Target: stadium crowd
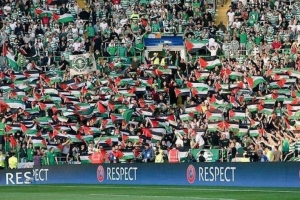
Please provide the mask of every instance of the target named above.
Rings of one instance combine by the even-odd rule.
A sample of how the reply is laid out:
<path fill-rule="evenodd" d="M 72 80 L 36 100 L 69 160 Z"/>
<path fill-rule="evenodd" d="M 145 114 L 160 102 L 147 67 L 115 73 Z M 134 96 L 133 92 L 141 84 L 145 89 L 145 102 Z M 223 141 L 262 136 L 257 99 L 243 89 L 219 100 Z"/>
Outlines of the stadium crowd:
<path fill-rule="evenodd" d="M 299 119 L 300 76 L 299 3 L 284 1 L 233 1 L 227 13 L 229 24 L 214 24 L 215 12 L 215 1 L 187 1 L 167 0 L 139 1 L 117 0 L 107 1 L 97 0 L 88 2 L 86 8 L 81 9 L 75 0 L 57 1 L 53 0 L 43 1 L 8 1 L 0 0 L 1 30 L 0 89 L 0 168 L 17 168 L 18 163 L 32 162 L 36 165 L 55 165 L 63 163 L 146 162 L 234 162 L 242 161 L 261 162 L 298 161 L 300 148 Z M 144 38 L 160 35 L 182 36 L 186 46 L 186 56 L 171 51 L 172 44 L 166 44 L 162 49 L 144 56 Z M 82 71 L 86 66 L 90 66 L 88 73 Z M 197 43 L 205 44 L 196 49 Z M 79 62 L 73 62 L 75 58 L 80 58 Z M 79 55 L 87 55 L 87 60 Z"/>

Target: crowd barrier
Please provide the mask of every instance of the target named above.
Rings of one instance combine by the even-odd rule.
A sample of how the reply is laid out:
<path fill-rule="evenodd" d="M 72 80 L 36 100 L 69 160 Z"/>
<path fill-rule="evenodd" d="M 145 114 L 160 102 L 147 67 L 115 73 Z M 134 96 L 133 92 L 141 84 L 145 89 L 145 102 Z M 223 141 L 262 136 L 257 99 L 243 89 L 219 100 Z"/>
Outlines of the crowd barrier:
<path fill-rule="evenodd" d="M 176 185 L 215 186 L 229 186 L 252 187 L 300 187 L 300 167 L 299 163 L 214 163 L 166 164 L 144 164 L 115 164 L 93 165 L 74 165 L 52 166 L 47 166 L 36 168 L 13 170 L 0 170 L 0 185 L 46 184 L 97 184 L 101 185 L 110 184 L 117 184 L 124 185 L 128 184 L 143 185 Z"/>

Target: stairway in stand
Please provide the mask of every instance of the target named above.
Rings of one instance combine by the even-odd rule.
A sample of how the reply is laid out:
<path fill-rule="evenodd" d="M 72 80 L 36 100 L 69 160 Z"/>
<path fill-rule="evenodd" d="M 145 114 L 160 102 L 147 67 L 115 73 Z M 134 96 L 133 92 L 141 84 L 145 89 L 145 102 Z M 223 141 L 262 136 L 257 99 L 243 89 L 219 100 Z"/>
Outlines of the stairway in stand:
<path fill-rule="evenodd" d="M 86 1 L 84 0 L 77 0 L 77 3 L 80 8 L 86 8 Z"/>
<path fill-rule="evenodd" d="M 224 2 L 225 2 L 223 6 L 222 5 L 222 0 L 218 0 L 217 12 L 216 13 L 217 15 L 215 20 L 215 24 L 217 25 L 222 21 L 225 26 L 227 26 L 228 21 L 228 17 L 227 17 L 226 13 L 228 10 L 231 3 L 231 0 L 224 0 Z"/>

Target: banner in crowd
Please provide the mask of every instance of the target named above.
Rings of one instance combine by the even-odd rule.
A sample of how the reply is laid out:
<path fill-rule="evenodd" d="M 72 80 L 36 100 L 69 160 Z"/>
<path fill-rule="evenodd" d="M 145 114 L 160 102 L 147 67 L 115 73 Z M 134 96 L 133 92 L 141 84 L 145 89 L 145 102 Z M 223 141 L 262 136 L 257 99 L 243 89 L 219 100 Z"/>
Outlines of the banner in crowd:
<path fill-rule="evenodd" d="M 71 63 L 70 64 L 70 75 L 72 76 L 76 75 L 87 74 L 91 72 L 96 70 L 96 64 L 95 59 L 93 55 L 89 53 L 85 53 L 85 54 L 74 55 L 70 55 L 69 58 Z"/>
<path fill-rule="evenodd" d="M 114 164 L 94 165 L 90 164 L 74 165 L 44 166 L 39 168 L 10 170 L 0 170 L 0 185 L 44 184 L 97 184 L 101 185 L 110 184 L 162 185 L 186 185 L 209 186 L 232 186 L 255 187 L 299 187 L 300 183 L 300 163 L 292 162 L 290 163 L 209 163 L 163 164 Z"/>

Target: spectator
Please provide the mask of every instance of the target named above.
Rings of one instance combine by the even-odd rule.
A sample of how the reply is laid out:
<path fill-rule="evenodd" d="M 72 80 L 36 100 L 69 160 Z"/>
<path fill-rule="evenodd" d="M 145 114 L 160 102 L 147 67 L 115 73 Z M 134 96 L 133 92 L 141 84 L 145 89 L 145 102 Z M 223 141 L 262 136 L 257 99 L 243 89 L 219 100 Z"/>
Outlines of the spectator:
<path fill-rule="evenodd" d="M 42 164 L 42 157 L 40 153 L 40 151 L 34 151 L 33 162 L 34 162 L 34 166 L 41 166 Z"/>
<path fill-rule="evenodd" d="M 205 151 L 204 153 L 204 151 L 200 151 L 200 155 L 198 160 L 200 161 L 198 162 L 206 162 L 206 158 L 204 156 Z"/>
<path fill-rule="evenodd" d="M 173 145 L 171 151 L 170 149 L 168 155 L 169 163 L 179 163 L 180 161 L 180 155 L 179 157 L 180 152 L 177 150 L 175 145 Z"/>
<path fill-rule="evenodd" d="M 46 156 L 47 164 L 48 165 L 58 165 L 58 161 L 56 155 L 54 151 L 54 149 L 52 146 L 49 150 L 49 151 Z"/>
<path fill-rule="evenodd" d="M 144 148 L 142 152 L 142 162 L 146 163 L 151 162 L 153 162 L 155 158 L 155 157 L 152 147 L 149 147 L 151 146 L 147 143 L 145 143 L 144 146 Z"/>
<path fill-rule="evenodd" d="M 3 169 L 5 169 L 6 165 L 5 167 L 5 156 L 2 151 L 1 149 L 0 152 L 0 170 Z"/>
<path fill-rule="evenodd" d="M 18 160 L 16 156 L 15 157 L 15 153 L 11 153 L 10 158 L 9 156 L 8 163 L 9 169 L 17 169 L 18 167 Z"/>
<path fill-rule="evenodd" d="M 188 153 L 188 158 L 187 156 L 188 160 L 189 163 L 197 162 L 197 161 L 194 157 L 192 153 Z"/>
<path fill-rule="evenodd" d="M 159 150 L 155 152 L 155 163 L 164 163 L 164 154 L 163 150 L 159 149 Z"/>

